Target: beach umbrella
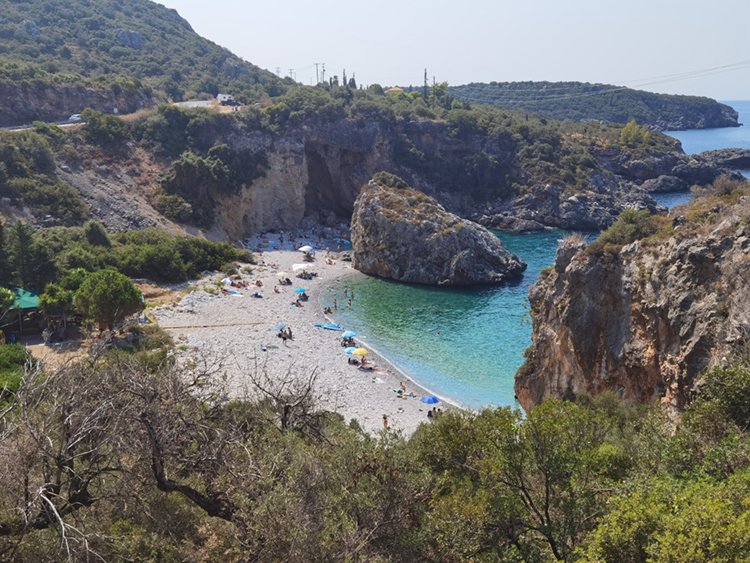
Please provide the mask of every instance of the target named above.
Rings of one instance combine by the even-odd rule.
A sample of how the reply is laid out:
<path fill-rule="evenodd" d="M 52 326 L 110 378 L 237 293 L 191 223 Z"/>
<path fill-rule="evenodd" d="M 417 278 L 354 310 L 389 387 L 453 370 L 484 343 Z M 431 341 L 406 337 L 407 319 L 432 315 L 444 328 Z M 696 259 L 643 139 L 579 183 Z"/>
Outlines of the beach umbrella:
<path fill-rule="evenodd" d="M 300 294 L 307 292 L 305 288 L 298 288 L 294 290 L 295 293 Z"/>
<path fill-rule="evenodd" d="M 355 347 L 348 347 L 344 349 L 344 352 L 348 355 L 352 355 L 353 353 L 357 348 Z"/>
<path fill-rule="evenodd" d="M 352 355 L 359 356 L 365 356 L 370 352 L 366 349 L 362 348 L 356 348 L 352 353 Z"/>
<path fill-rule="evenodd" d="M 304 270 L 305 270 L 311 266 L 308 264 L 293 264 L 292 267 L 293 271 Z"/>
<path fill-rule="evenodd" d="M 358 334 L 355 332 L 351 331 L 347 331 L 341 334 L 342 339 L 343 338 L 352 338 L 356 336 Z"/>
<path fill-rule="evenodd" d="M 279 273 L 278 271 L 276 275 L 279 277 L 287 277 L 289 274 L 287 272 L 281 271 Z"/>
<path fill-rule="evenodd" d="M 299 251 L 304 253 L 308 253 L 313 251 L 313 247 L 309 245 L 304 245 L 298 249 Z"/>
<path fill-rule="evenodd" d="M 440 402 L 440 401 L 436 396 L 432 395 L 427 395 L 420 398 L 421 402 L 428 404 L 436 404 Z"/>
<path fill-rule="evenodd" d="M 282 322 L 277 325 L 276 326 L 274 329 L 275 332 L 279 332 L 286 328 L 287 324 L 287 323 Z"/>

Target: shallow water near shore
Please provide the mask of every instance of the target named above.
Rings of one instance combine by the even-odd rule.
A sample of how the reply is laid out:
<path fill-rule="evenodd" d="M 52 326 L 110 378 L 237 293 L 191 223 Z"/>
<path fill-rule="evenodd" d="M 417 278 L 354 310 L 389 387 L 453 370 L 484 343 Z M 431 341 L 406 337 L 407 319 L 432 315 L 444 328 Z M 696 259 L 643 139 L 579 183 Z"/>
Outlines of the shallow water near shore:
<path fill-rule="evenodd" d="M 520 235 L 497 233 L 507 248 L 527 262 L 528 268 L 520 281 L 502 286 L 469 290 L 445 289 L 395 283 L 374 278 L 362 278 L 331 289 L 320 300 L 325 304 L 339 303 L 334 318 L 347 329 L 355 330 L 366 343 L 374 347 L 417 381 L 437 394 L 469 408 L 492 406 L 518 406 L 513 392 L 514 374 L 524 361 L 523 352 L 531 343 L 531 320 L 529 314 L 528 291 L 542 269 L 554 263 L 558 241 L 569 233 L 551 230 L 538 233 Z M 681 140 L 687 154 L 731 146 L 750 148 L 750 102 L 730 102 L 740 113 L 740 121 L 749 124 L 740 128 L 674 132 L 669 133 Z M 691 199 L 690 193 L 654 194 L 656 202 L 670 209 Z M 344 294 L 344 288 L 355 290 L 351 309 Z"/>

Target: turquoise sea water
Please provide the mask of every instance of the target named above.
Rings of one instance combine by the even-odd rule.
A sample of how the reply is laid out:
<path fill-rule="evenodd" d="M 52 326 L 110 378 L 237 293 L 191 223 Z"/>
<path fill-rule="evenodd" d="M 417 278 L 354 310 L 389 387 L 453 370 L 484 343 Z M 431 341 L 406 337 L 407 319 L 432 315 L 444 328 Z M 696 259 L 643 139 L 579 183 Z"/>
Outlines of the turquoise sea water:
<path fill-rule="evenodd" d="M 468 290 L 453 290 L 401 284 L 370 278 L 348 283 L 347 288 L 355 290 L 352 306 L 348 308 L 343 286 L 334 289 L 321 299 L 331 304 L 336 297 L 339 307 L 334 316 L 347 329 L 355 330 L 365 343 L 384 355 L 419 383 L 441 396 L 468 407 L 515 405 L 513 386 L 514 374 L 523 362 L 523 351 L 530 345 L 531 321 L 529 314 L 528 291 L 542 269 L 553 265 L 558 241 L 567 234 L 561 230 L 521 235 L 499 234 L 507 249 L 527 262 L 528 268 L 519 282 L 497 287 Z M 743 133 L 736 138 L 750 148 L 750 101 L 730 104 L 747 117 L 748 127 L 673 133 L 683 141 L 687 153 L 722 147 L 728 135 Z M 670 208 L 690 199 L 690 194 L 657 194 L 657 202 Z"/>

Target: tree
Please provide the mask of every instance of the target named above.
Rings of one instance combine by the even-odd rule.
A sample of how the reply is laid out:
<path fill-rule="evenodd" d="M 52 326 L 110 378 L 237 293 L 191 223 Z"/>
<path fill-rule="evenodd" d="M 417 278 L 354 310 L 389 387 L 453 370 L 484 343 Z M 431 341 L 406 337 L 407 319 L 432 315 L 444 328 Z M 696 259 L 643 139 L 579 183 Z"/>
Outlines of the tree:
<path fill-rule="evenodd" d="M 6 288 L 0 287 L 0 319 L 1 321 L 5 314 L 9 311 L 15 300 L 15 296 L 14 292 Z"/>
<path fill-rule="evenodd" d="M 647 145 L 651 139 L 651 134 L 646 128 L 641 126 L 636 123 L 635 119 L 631 119 L 622 129 L 620 133 L 619 141 L 621 145 L 633 148 L 643 145 Z"/>
<path fill-rule="evenodd" d="M 56 284 L 48 284 L 44 292 L 40 296 L 40 306 L 45 315 L 50 316 L 66 316 L 73 308 L 74 292 L 66 289 Z"/>
<path fill-rule="evenodd" d="M 115 325 L 120 323 L 128 316 L 142 310 L 143 306 L 140 293 L 128 277 L 112 269 L 104 269 L 89 275 L 78 290 L 76 294 L 76 306 L 83 315 L 98 322 L 101 327 L 111 328 Z"/>
<path fill-rule="evenodd" d="M 10 263 L 8 253 L 7 243 L 5 233 L 5 227 L 1 220 L 0 222 L 0 284 L 8 284 L 11 280 Z"/>
<path fill-rule="evenodd" d="M 25 289 L 33 289 L 40 290 L 56 275 L 56 268 L 46 248 L 41 244 L 32 228 L 27 224 L 18 221 L 13 226 L 9 237 L 10 257 L 11 266 L 15 272 L 13 281 Z"/>
<path fill-rule="evenodd" d="M 488 560 L 512 553 L 521 560 L 568 560 L 604 508 L 604 492 L 611 488 L 613 468 L 628 468 L 619 447 L 604 441 L 611 423 L 598 411 L 571 403 L 548 399 L 531 411 L 525 421 L 520 412 L 508 409 L 486 410 L 475 416 L 459 413 L 446 413 L 415 438 L 424 460 L 440 478 L 443 486 L 432 502 L 434 509 L 430 519 L 430 527 L 443 542 L 433 558 L 453 560 L 477 558 L 486 555 Z"/>
<path fill-rule="evenodd" d="M 111 243 L 105 226 L 101 222 L 92 220 L 86 222 L 83 226 L 84 235 L 89 243 L 94 246 L 111 247 Z"/>

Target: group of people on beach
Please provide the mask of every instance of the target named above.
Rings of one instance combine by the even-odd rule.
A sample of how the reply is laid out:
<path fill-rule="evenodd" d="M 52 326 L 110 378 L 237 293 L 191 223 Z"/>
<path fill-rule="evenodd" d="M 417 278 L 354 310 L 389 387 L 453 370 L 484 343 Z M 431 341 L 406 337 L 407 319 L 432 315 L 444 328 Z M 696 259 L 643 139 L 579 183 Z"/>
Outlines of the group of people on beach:
<path fill-rule="evenodd" d="M 285 345 L 287 340 L 291 340 L 293 339 L 293 335 L 291 327 L 288 326 L 288 325 L 284 327 L 277 333 L 277 337 L 281 338 L 284 343 L 285 343 Z"/>
<path fill-rule="evenodd" d="M 428 409 L 427 414 L 427 418 L 431 420 L 441 415 L 442 413 L 442 409 L 434 407 L 432 409 Z"/>

